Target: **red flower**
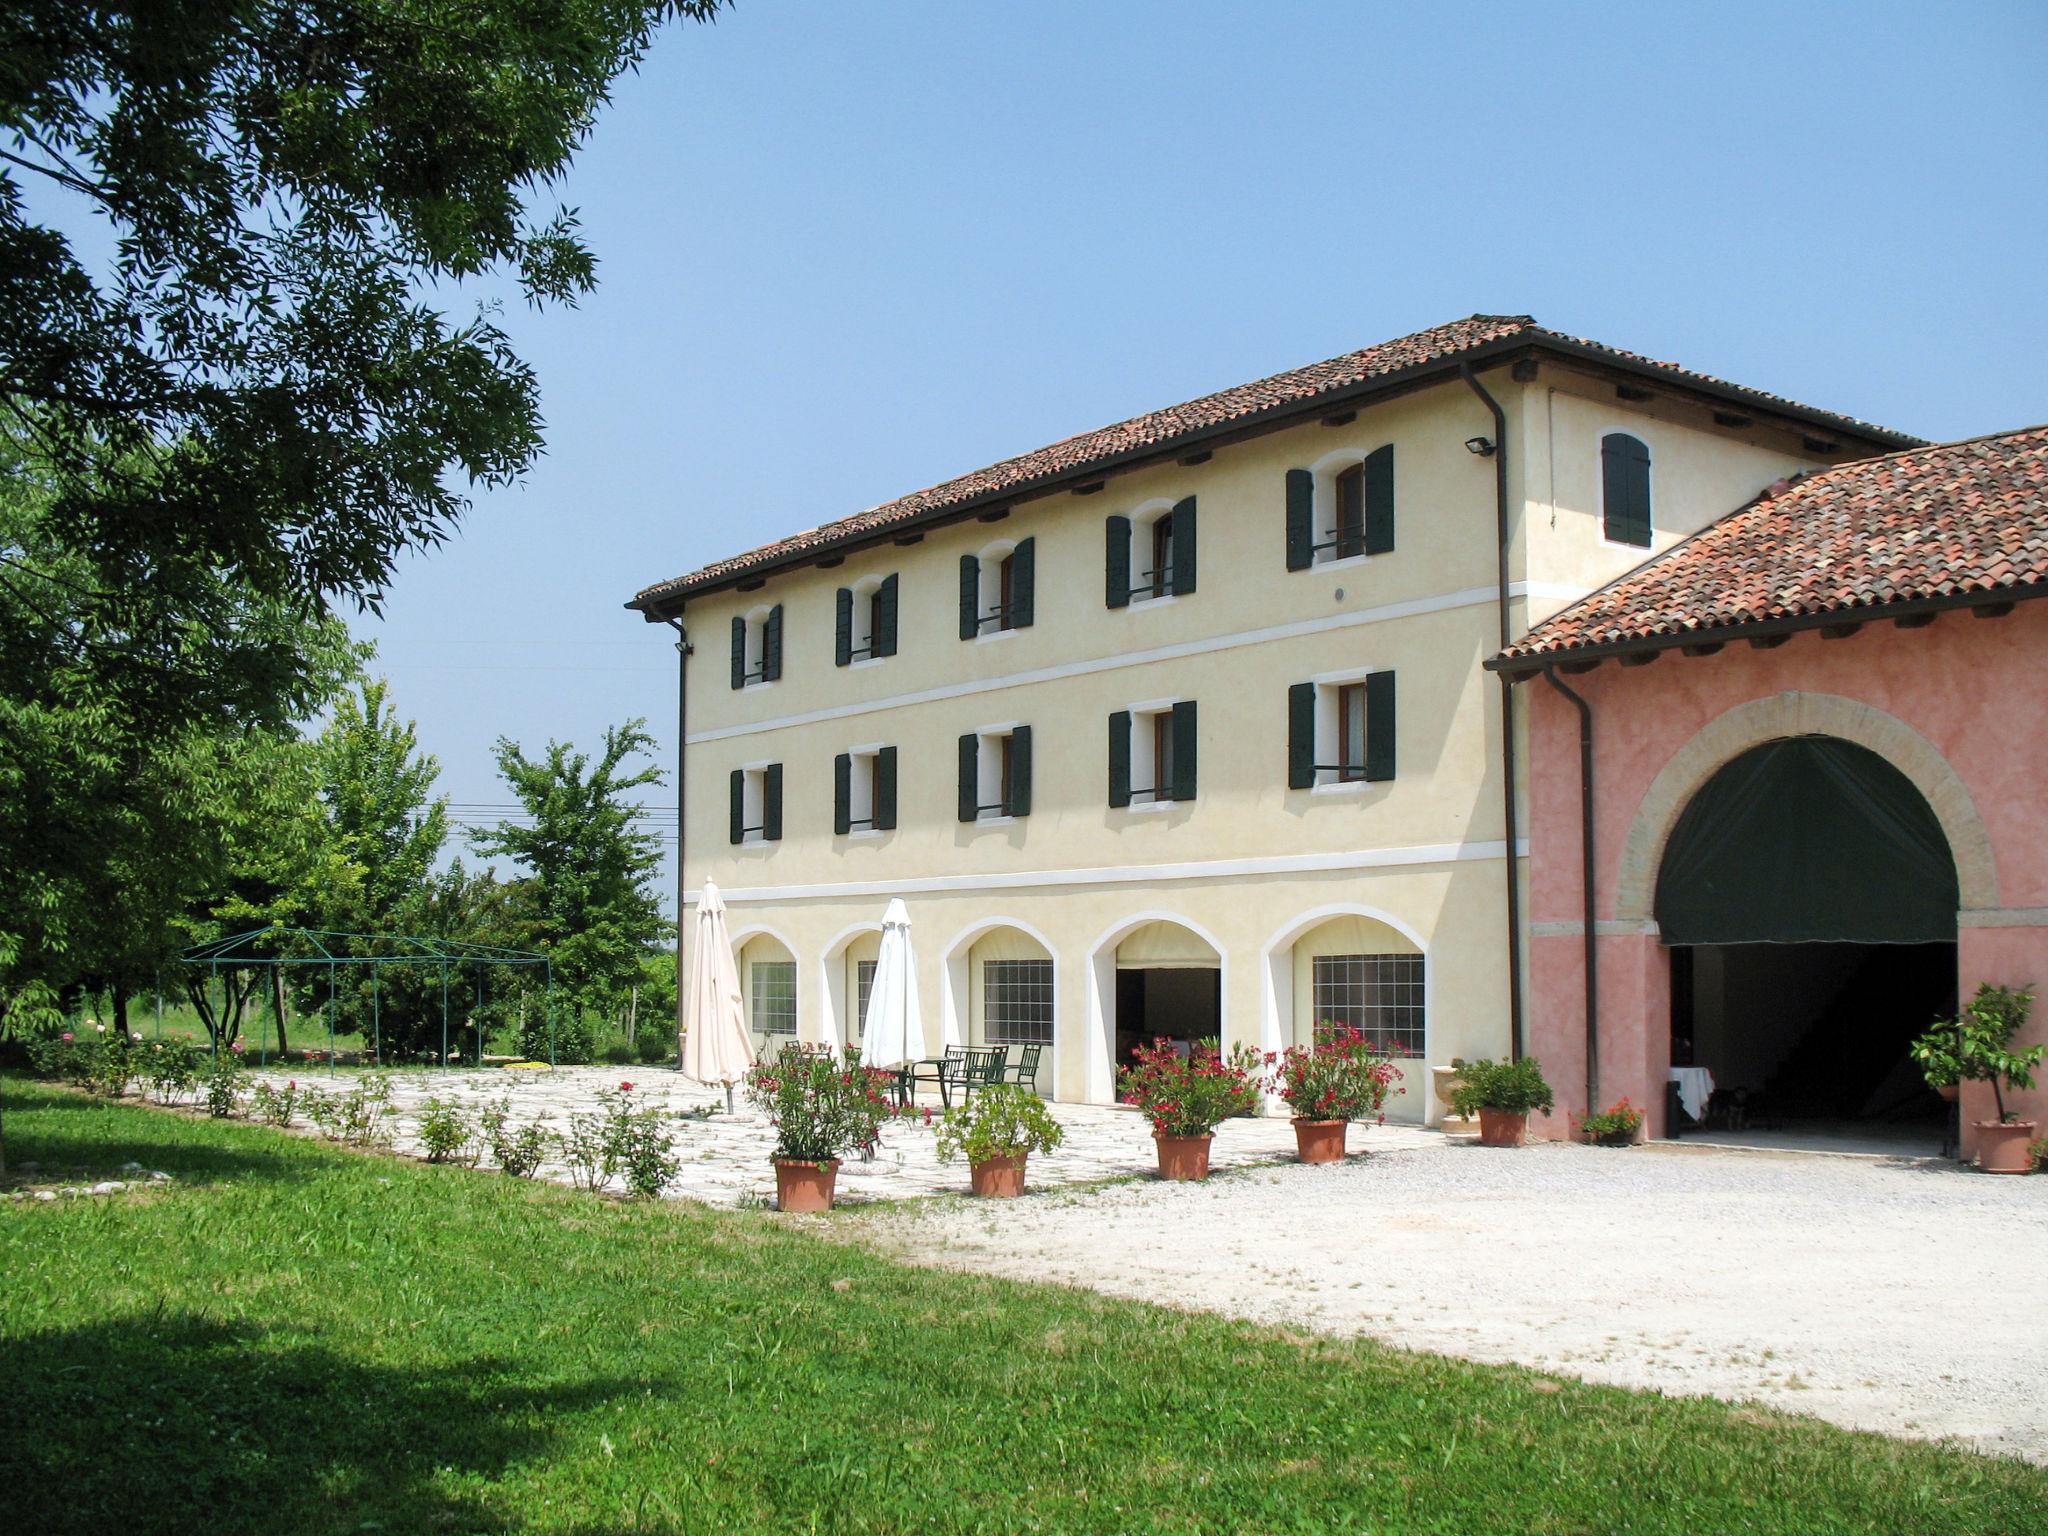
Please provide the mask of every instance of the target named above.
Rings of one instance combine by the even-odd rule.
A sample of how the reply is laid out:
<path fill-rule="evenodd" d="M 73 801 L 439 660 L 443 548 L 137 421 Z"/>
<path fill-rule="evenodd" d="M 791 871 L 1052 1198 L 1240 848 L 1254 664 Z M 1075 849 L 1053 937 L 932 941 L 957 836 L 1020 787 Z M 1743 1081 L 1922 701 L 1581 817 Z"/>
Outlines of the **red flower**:
<path fill-rule="evenodd" d="M 629 1081 L 622 1081 L 619 1086 L 619 1092 L 631 1092 L 634 1085 Z"/>

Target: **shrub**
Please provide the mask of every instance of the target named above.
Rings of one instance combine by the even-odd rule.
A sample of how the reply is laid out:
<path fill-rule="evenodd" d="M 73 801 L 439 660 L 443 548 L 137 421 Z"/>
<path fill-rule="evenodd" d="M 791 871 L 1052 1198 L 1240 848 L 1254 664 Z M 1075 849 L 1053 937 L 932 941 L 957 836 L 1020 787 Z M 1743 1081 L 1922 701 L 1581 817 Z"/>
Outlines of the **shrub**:
<path fill-rule="evenodd" d="M 157 1039 L 138 1052 L 139 1074 L 148 1085 L 150 1092 L 159 1104 L 168 1105 L 176 1103 L 194 1088 L 200 1076 L 200 1054 L 188 1038 Z"/>
<path fill-rule="evenodd" d="M 267 1081 L 259 1081 L 254 1087 L 252 1097 L 253 1107 L 256 1117 L 266 1124 L 278 1128 L 289 1128 L 293 1122 L 299 1099 L 299 1091 L 295 1080 L 289 1080 L 281 1091 Z"/>
<path fill-rule="evenodd" d="M 1260 1104 L 1260 1083 L 1257 1054 L 1246 1046 L 1235 1047 L 1226 1060 L 1215 1041 L 1195 1042 L 1183 1056 L 1172 1041 L 1161 1038 L 1152 1046 L 1137 1049 L 1135 1063 L 1120 1070 L 1119 1085 L 1121 1102 L 1136 1106 L 1151 1121 L 1156 1137 L 1200 1137 L 1209 1135 L 1225 1119 L 1253 1114 Z"/>
<path fill-rule="evenodd" d="M 509 1100 L 501 1100 L 483 1109 L 481 1117 L 482 1133 L 489 1146 L 491 1157 L 501 1170 L 514 1177 L 531 1177 L 536 1174 L 550 1151 L 560 1141 L 554 1132 L 537 1121 L 513 1128 Z"/>
<path fill-rule="evenodd" d="M 629 1065 L 635 1062 L 636 1054 L 632 1046 L 622 1040 L 613 1040 L 602 1049 L 602 1059 L 607 1065 Z"/>
<path fill-rule="evenodd" d="M 1500 1063 L 1487 1059 L 1463 1063 L 1460 1080 L 1452 1095 L 1453 1112 L 1467 1118 L 1483 1108 L 1508 1113 L 1526 1113 L 1536 1110 L 1548 1111 L 1554 1108 L 1554 1095 L 1534 1057 Z"/>
<path fill-rule="evenodd" d="M 1285 1101 L 1297 1118 L 1346 1121 L 1382 1118 L 1383 1105 L 1390 1091 L 1406 1092 L 1393 1086 L 1402 1076 L 1401 1070 L 1354 1026 L 1321 1025 L 1314 1044 L 1265 1055 L 1273 1092 Z"/>
<path fill-rule="evenodd" d="M 206 1059 L 199 1075 L 203 1086 L 209 1115 L 214 1118 L 228 1118 L 233 1115 L 240 1097 L 240 1079 L 244 1064 L 243 1047 L 239 1041 L 225 1050 L 221 1050 Z"/>
<path fill-rule="evenodd" d="M 936 1148 L 939 1159 L 946 1162 L 963 1155 L 971 1165 L 993 1158 L 1017 1157 L 1054 1150 L 1064 1141 L 1064 1129 L 1052 1116 L 1041 1099 L 1017 1084 L 995 1084 L 976 1091 L 966 1102 L 947 1111 L 936 1126 Z"/>
<path fill-rule="evenodd" d="M 1625 1097 L 1604 1111 L 1586 1114 L 1580 1122 L 1581 1130 L 1589 1141 L 1615 1140 L 1625 1141 L 1633 1138 L 1644 1122 L 1644 1114 Z"/>
<path fill-rule="evenodd" d="M 75 1087 L 86 1088 L 92 1084 L 91 1047 L 77 1040 L 70 1030 L 60 1034 L 31 1042 L 28 1047 L 32 1071 L 41 1076 L 59 1079 Z"/>
<path fill-rule="evenodd" d="M 631 1082 L 622 1082 L 617 1089 L 600 1092 L 597 1112 L 570 1116 L 568 1131 L 559 1140 L 576 1187 L 596 1190 L 604 1188 L 615 1175 L 622 1178 L 629 1193 L 647 1197 L 658 1195 L 678 1170 L 681 1161 L 673 1155 L 674 1140 L 657 1110 L 634 1108 Z"/>
<path fill-rule="evenodd" d="M 674 1138 L 655 1109 L 647 1108 L 624 1113 L 617 1123 L 617 1161 L 628 1192 L 643 1198 L 656 1198 L 680 1169 L 680 1159 L 673 1152 Z"/>
<path fill-rule="evenodd" d="M 644 1065 L 657 1065 L 674 1061 L 676 1054 L 676 1041 L 672 1035 L 642 1029 L 638 1037 L 636 1047 L 638 1062 Z"/>
<path fill-rule="evenodd" d="M 458 1162 L 474 1165 L 481 1151 L 477 1128 L 464 1108 L 456 1102 L 430 1097 L 421 1108 L 418 1130 L 427 1161 L 431 1163 Z"/>
<path fill-rule="evenodd" d="M 822 1163 L 833 1161 L 849 1152 L 871 1148 L 879 1142 L 881 1124 L 898 1113 L 890 1104 L 891 1073 L 859 1065 L 857 1049 L 849 1048 L 838 1058 L 828 1050 L 785 1049 L 775 1060 L 756 1062 L 744 1080 L 748 1102 L 767 1116 L 777 1132 L 775 1160 Z"/>
<path fill-rule="evenodd" d="M 347 1095 L 339 1096 L 308 1089 L 299 1091 L 308 1118 L 329 1138 L 354 1146 L 375 1146 L 387 1139 L 383 1121 L 391 1099 L 390 1081 L 380 1076 L 364 1075 Z"/>
<path fill-rule="evenodd" d="M 588 1063 L 594 1059 L 594 1043 L 590 1021 L 565 1008 L 558 1012 L 554 1020 L 553 1062 L 564 1065 Z M 519 1035 L 519 1051 L 526 1059 L 543 1062 L 551 1061 L 549 1020 L 545 1009 L 535 1009 L 529 1012 Z"/>

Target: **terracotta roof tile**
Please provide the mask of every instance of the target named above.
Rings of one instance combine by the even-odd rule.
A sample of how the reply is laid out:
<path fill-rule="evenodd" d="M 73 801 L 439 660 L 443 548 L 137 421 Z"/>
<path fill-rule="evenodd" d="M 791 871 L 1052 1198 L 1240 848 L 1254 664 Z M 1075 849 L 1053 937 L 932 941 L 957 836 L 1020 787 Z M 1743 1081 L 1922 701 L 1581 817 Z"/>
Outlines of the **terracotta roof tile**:
<path fill-rule="evenodd" d="M 1756 500 L 1543 622 L 1492 663 L 1513 670 L 1513 661 L 1562 659 L 1589 649 L 1683 643 L 1686 639 L 1770 621 L 1839 614 L 1885 605 L 1983 594 L 2048 595 L 2048 425 L 1842 464 L 1775 485 Z"/>
<path fill-rule="evenodd" d="M 640 607 L 728 584 L 750 572 L 987 499 L 1017 493 L 1088 470 L 1135 451 L 1158 447 L 1268 411 L 1311 403 L 1319 397 L 1499 344 L 1526 340 L 1617 362 L 1628 367 L 1664 371 L 1679 380 L 1733 395 L 1878 442 L 1910 443 L 1917 439 L 1662 362 L 1541 327 L 1529 316 L 1476 315 L 1091 431 L 941 483 L 855 515 L 820 526 L 643 589 L 628 606 Z"/>

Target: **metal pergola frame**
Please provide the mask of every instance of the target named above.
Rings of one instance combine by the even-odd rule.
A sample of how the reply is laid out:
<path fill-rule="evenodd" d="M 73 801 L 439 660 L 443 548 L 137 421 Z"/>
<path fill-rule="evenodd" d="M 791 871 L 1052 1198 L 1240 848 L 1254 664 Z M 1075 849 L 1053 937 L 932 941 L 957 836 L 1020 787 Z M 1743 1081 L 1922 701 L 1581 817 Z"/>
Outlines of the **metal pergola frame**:
<path fill-rule="evenodd" d="M 539 952 L 414 935 L 361 934 L 290 927 L 264 927 L 188 948 L 179 957 L 187 965 L 208 967 L 210 988 L 223 967 L 276 970 L 292 967 L 326 968 L 328 983 L 326 1014 L 328 1039 L 327 1064 L 331 1073 L 335 1065 L 336 984 L 338 968 L 368 966 L 371 978 L 373 1060 L 381 1066 L 381 997 L 377 983 L 383 966 L 439 966 L 441 974 L 441 1066 L 448 1066 L 449 979 L 451 967 L 541 967 L 544 972 L 544 1015 L 548 1031 L 550 1067 L 556 1064 L 551 958 Z M 262 953 L 259 946 L 282 946 L 294 941 L 311 948 L 312 954 Z M 472 1002 L 480 1015 L 484 980 L 479 974 L 472 988 Z M 483 1065 L 483 1028 L 478 1022 L 477 1065 Z M 216 1029 L 212 1046 L 217 1057 L 221 1043 Z M 261 1049 L 261 1060 L 267 1065 L 267 1038 Z M 273 990 L 272 1011 L 276 1012 L 276 996 Z"/>

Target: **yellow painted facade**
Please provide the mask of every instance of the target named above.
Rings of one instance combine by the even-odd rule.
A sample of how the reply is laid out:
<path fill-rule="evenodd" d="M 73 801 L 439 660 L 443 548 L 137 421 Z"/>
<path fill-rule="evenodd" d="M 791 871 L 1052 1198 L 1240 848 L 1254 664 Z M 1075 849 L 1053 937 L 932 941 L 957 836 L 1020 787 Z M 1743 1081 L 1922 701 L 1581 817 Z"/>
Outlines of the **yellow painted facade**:
<path fill-rule="evenodd" d="M 684 884 L 719 883 L 742 960 L 785 953 L 796 969 L 798 1035 L 808 1040 L 851 1040 L 859 960 L 872 957 L 883 908 L 900 895 L 911 912 L 922 1010 L 932 1043 L 949 1016 L 972 1041 L 982 1027 L 984 969 L 991 957 L 1052 959 L 1055 1039 L 1040 1084 L 1065 1100 L 1110 1100 L 1120 965 L 1185 970 L 1213 951 L 1223 1039 L 1273 1049 L 1309 1036 L 1314 954 L 1421 955 L 1427 1061 L 1505 1053 L 1508 1012 L 1499 686 L 1480 666 L 1496 649 L 1494 465 L 1464 443 L 1494 430 L 1488 410 L 1459 382 L 1374 404 L 1339 426 L 1311 422 L 1222 447 L 1204 464 L 1164 464 L 1109 476 L 1100 492 L 1024 499 L 993 524 L 970 520 L 770 578 L 761 589 L 691 598 Z M 1547 364 L 1533 382 L 1485 379 L 1508 413 L 1514 633 L 1653 553 L 1602 539 L 1599 437 L 1623 429 L 1650 447 L 1656 550 L 1706 525 L 1782 476 L 1819 463 L 1782 432 L 1778 441 L 1621 404 L 1612 386 Z M 1386 669 L 1396 673 L 1397 773 L 1388 781 L 1288 788 L 1288 687 Z M 1284 559 L 1287 471 L 1309 469 L 1326 488 L 1337 469 L 1390 442 L 1395 448 L 1395 550 L 1288 571 Z M 1192 801 L 1114 810 L 1108 796 L 1109 720 L 1114 711 L 1191 699 L 1198 703 L 1198 793 Z M 1195 497 L 1199 577 L 1194 593 L 1112 608 L 1105 602 L 1105 519 L 1149 514 Z M 957 738 L 1018 722 L 1033 728 L 1033 806 L 1024 817 L 964 825 L 956 808 Z M 1031 627 L 964 641 L 958 635 L 958 560 L 1034 539 L 1035 617 Z M 896 748 L 898 826 L 883 833 L 833 834 L 835 755 L 884 745 Z M 837 590 L 897 576 L 897 654 L 835 666 Z M 780 763 L 783 823 L 778 841 L 734 845 L 728 838 L 728 774 Z M 726 665 L 732 617 L 782 607 L 781 678 L 733 690 Z M 1390 1115 L 1435 1114 L 1419 1059 Z"/>

